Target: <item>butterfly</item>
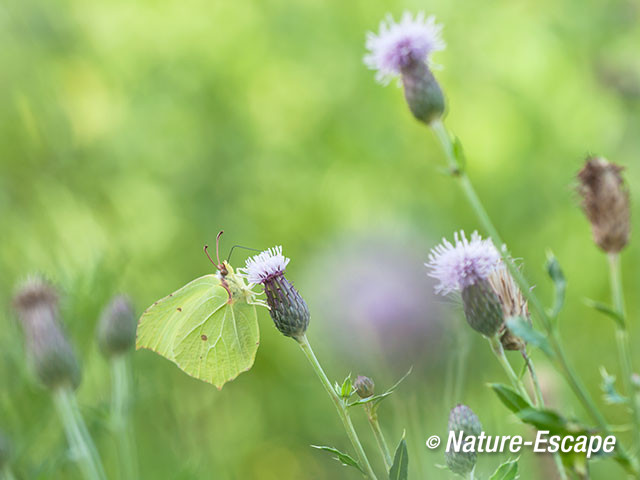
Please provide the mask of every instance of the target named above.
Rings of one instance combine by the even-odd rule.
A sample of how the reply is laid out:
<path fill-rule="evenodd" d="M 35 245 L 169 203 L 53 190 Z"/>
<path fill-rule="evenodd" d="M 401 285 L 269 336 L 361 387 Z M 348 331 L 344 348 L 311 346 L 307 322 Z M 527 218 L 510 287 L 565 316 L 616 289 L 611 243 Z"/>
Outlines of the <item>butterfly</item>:
<path fill-rule="evenodd" d="M 141 316 L 137 328 L 136 349 L 149 349 L 173 362 L 188 375 L 212 384 L 221 389 L 224 384 L 236 378 L 239 374 L 249 370 L 253 365 L 259 345 L 259 331 L 256 307 L 265 305 L 262 300 L 257 299 L 253 284 L 247 284 L 243 275 L 235 271 L 227 261 L 219 262 L 219 246 L 220 232 L 216 239 L 216 251 L 217 263 L 212 260 L 205 245 L 205 252 L 218 271 L 195 279 L 178 290 L 152 304 Z"/>

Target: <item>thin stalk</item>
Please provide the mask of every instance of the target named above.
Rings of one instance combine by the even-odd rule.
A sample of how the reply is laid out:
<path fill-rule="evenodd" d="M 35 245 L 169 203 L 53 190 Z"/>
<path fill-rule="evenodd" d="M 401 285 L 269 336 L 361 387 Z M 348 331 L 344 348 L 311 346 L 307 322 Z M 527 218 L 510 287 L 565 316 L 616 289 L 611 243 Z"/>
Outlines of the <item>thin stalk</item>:
<path fill-rule="evenodd" d="M 73 392 L 70 389 L 62 387 L 55 391 L 53 397 L 59 415 L 62 421 L 69 444 L 74 457 L 83 475 L 86 480 L 106 480 L 106 478 L 99 456 L 82 418 Z"/>
<path fill-rule="evenodd" d="M 616 332 L 616 340 L 624 386 L 630 405 L 635 428 L 633 428 L 635 449 L 640 448 L 640 411 L 632 380 L 633 370 L 629 342 L 629 336 L 627 328 L 626 312 L 623 291 L 619 254 L 615 253 L 608 256 L 609 260 L 610 279 L 612 300 L 614 308 L 622 320 L 621 324 L 618 324 Z"/>
<path fill-rule="evenodd" d="M 536 312 L 541 323 L 548 335 L 548 339 L 561 373 L 582 405 L 604 434 L 610 435 L 611 433 L 607 422 L 574 370 L 567 358 L 557 331 L 546 310 L 539 299 L 533 292 L 529 284 L 520 270 L 513 262 L 508 250 L 499 248 L 504 263 L 530 305 Z M 452 140 L 441 119 L 431 123 L 431 127 L 440 142 L 453 177 L 457 179 L 469 203 L 481 224 L 496 246 L 502 246 L 504 243 L 477 194 L 469 178 L 456 157 Z M 624 447 L 618 444 L 617 448 L 619 457 L 627 462 L 634 474 L 640 478 L 640 472 L 637 462 L 629 456 Z"/>
<path fill-rule="evenodd" d="M 112 382 L 112 423 L 114 432 L 117 438 L 117 445 L 119 464 L 120 477 L 123 479 L 131 479 L 138 478 L 138 471 L 136 449 L 132 430 L 130 426 L 129 411 L 131 402 L 130 387 L 130 372 L 128 359 L 125 354 L 114 356 L 111 360 Z"/>
<path fill-rule="evenodd" d="M 348 436 L 353 446 L 356 451 L 359 463 L 366 475 L 371 480 L 378 480 L 371 466 L 353 425 L 345 403 L 338 395 L 335 391 L 313 351 L 305 334 L 296 339 L 300 346 L 334 404 Z"/>
<path fill-rule="evenodd" d="M 377 413 L 371 403 L 366 403 L 364 406 L 379 450 L 383 459 L 387 473 L 391 469 L 393 462 L 391 454 L 383 433 L 379 424 Z"/>
<path fill-rule="evenodd" d="M 522 382 L 515 373 L 510 363 L 506 357 L 502 344 L 498 335 L 497 335 L 489 339 L 493 353 L 494 353 L 500 364 L 503 368 L 513 386 L 523 397 L 526 400 L 531 404 L 531 400 Z"/>

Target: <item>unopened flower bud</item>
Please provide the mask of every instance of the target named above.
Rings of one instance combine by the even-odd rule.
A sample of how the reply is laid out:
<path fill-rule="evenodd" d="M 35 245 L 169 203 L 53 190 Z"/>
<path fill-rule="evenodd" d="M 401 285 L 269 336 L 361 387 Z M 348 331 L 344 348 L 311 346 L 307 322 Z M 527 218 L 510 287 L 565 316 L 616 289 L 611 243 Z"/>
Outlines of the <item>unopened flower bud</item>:
<path fill-rule="evenodd" d="M 133 308 L 129 299 L 124 295 L 117 295 L 110 301 L 101 314 L 98 326 L 97 335 L 99 345 L 105 356 L 110 357 L 125 353 L 133 348 L 135 344 L 137 323 Z"/>
<path fill-rule="evenodd" d="M 442 116 L 445 106 L 444 96 L 429 67 L 429 59 L 432 53 L 444 49 L 445 45 L 441 37 L 441 25 L 436 24 L 433 16 L 425 17 L 424 13 L 419 13 L 414 17 L 406 11 L 398 23 L 390 16 L 381 22 L 379 34 L 368 33 L 366 45 L 369 51 L 364 60 L 366 65 L 377 71 L 376 79 L 385 84 L 393 77 L 400 76 L 404 87 L 405 97 L 412 113 L 419 120 L 428 124 Z"/>
<path fill-rule="evenodd" d="M 18 290 L 14 299 L 14 305 L 20 319 L 24 331 L 27 353 L 38 377 L 43 384 L 52 390 L 61 387 L 76 387 L 80 380 L 80 369 L 75 355 L 72 348 L 64 334 L 58 320 L 58 300 L 55 290 L 41 279 L 36 277 L 26 281 Z"/>
<path fill-rule="evenodd" d="M 305 334 L 310 320 L 310 314 L 306 303 L 299 293 L 285 277 L 284 272 L 289 259 L 282 256 L 282 247 L 273 247 L 247 260 L 245 272 L 250 283 L 261 283 L 264 287 L 267 303 L 269 307 L 271 316 L 277 329 L 287 337 L 298 338 Z"/>
<path fill-rule="evenodd" d="M 480 435 L 482 431 L 482 426 L 478 418 L 470 408 L 464 405 L 458 405 L 450 411 L 448 426 L 448 430 L 458 435 L 462 432 L 463 440 L 471 436 L 476 437 Z M 452 472 L 464 476 L 468 475 L 475 467 L 477 459 L 476 451 L 468 452 L 459 451 L 459 452 L 450 451 L 445 453 L 446 464 Z"/>
<path fill-rule="evenodd" d="M 630 233 L 630 218 L 629 193 L 624 183 L 621 173 L 623 167 L 609 162 L 605 159 L 600 157 L 587 158 L 584 168 L 577 174 L 580 184 L 577 190 L 582 197 L 581 206 L 590 222 L 595 243 L 604 251 L 608 253 L 616 253 L 623 249 L 628 242 Z"/>
<path fill-rule="evenodd" d="M 464 288 L 461 293 L 462 297 L 464 313 L 468 323 L 476 331 L 490 338 L 496 335 L 500 330 L 504 322 L 504 318 L 502 308 L 500 301 L 487 280 L 480 280 L 475 283 Z"/>
<path fill-rule="evenodd" d="M 375 385 L 373 380 L 371 378 L 364 376 L 358 376 L 354 382 L 353 386 L 357 394 L 361 398 L 366 398 L 370 397 L 374 395 L 374 389 Z"/>
<path fill-rule="evenodd" d="M 0 432 L 0 475 L 5 467 L 9 463 L 11 455 L 11 447 L 10 442 L 7 436 Z"/>

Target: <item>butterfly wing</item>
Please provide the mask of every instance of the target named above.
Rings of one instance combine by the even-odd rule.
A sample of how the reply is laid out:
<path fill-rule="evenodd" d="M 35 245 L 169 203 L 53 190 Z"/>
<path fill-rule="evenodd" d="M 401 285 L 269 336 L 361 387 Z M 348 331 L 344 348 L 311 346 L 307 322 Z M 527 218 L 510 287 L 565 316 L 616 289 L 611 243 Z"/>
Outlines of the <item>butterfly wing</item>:
<path fill-rule="evenodd" d="M 256 308 L 239 295 L 230 302 L 227 290 L 222 286 L 218 277 L 214 275 L 206 275 L 191 282 L 167 297 L 155 303 L 145 311 L 139 322 L 137 334 L 137 348 L 146 348 L 152 350 L 177 364 L 186 373 L 221 388 L 224 384 L 251 368 L 254 362 L 259 342 L 259 335 Z"/>

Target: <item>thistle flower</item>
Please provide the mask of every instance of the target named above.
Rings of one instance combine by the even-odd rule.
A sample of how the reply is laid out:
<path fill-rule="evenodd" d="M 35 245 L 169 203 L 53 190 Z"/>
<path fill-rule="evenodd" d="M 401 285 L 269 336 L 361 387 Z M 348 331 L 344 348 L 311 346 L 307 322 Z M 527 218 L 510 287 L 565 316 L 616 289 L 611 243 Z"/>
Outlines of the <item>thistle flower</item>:
<path fill-rule="evenodd" d="M 390 14 L 380 23 L 379 33 L 367 32 L 366 48 L 370 51 L 364 58 L 364 62 L 369 68 L 377 70 L 376 79 L 386 85 L 393 77 L 400 76 L 404 87 L 405 97 L 414 116 L 427 124 L 440 117 L 444 111 L 444 98 L 440 87 L 430 71 L 428 63 L 431 53 L 445 49 L 445 44 L 441 37 L 442 26 L 435 23 L 435 16 L 426 17 L 422 11 L 413 18 L 409 12 L 405 12 L 397 24 Z"/>
<path fill-rule="evenodd" d="M 448 426 L 448 430 L 458 435 L 462 432 L 465 439 L 470 436 L 479 436 L 482 431 L 482 426 L 476 414 L 466 405 L 458 405 L 450 411 Z M 475 451 L 467 452 L 460 451 L 458 452 L 450 451 L 445 453 L 446 464 L 452 472 L 464 476 L 468 475 L 475 467 L 477 459 L 477 455 Z"/>
<path fill-rule="evenodd" d="M 68 386 L 75 387 L 80 383 L 80 369 L 74 353 L 58 321 L 58 298 L 54 289 L 38 277 L 32 277 L 21 285 L 14 298 L 14 306 L 20 319 L 25 335 L 26 348 L 37 375 L 44 385 L 51 389 Z"/>
<path fill-rule="evenodd" d="M 361 398 L 368 398 L 374 395 L 374 391 L 375 385 L 372 379 L 368 377 L 364 376 L 358 376 L 354 382 L 353 386 L 357 394 Z"/>
<path fill-rule="evenodd" d="M 289 259 L 283 256 L 281 245 L 262 252 L 247 260 L 244 272 L 250 283 L 261 283 L 264 287 L 271 316 L 277 329 L 284 335 L 297 339 L 305 334 L 310 320 L 310 314 L 306 303 L 297 291 L 284 275 Z"/>
<path fill-rule="evenodd" d="M 430 272 L 430 276 L 437 279 L 440 283 L 435 287 L 436 292 L 444 295 L 454 292 L 460 292 L 462 297 L 464 311 L 468 322 L 473 329 L 488 337 L 496 335 L 503 324 L 504 319 L 501 302 L 489 282 L 489 277 L 499 264 L 500 260 L 500 255 L 490 239 L 482 239 L 477 232 L 473 232 L 469 241 L 463 231 L 454 234 L 454 245 L 444 238 L 442 244 L 435 247 L 429 255 L 429 261 L 426 265 Z"/>
<path fill-rule="evenodd" d="M 526 320 L 530 321 L 527 302 L 516 283 L 504 264 L 500 264 L 488 277 L 489 283 L 500 301 L 505 319 L 513 317 L 521 317 Z M 503 347 L 507 350 L 523 350 L 525 347 L 525 343 L 522 339 L 511 332 L 504 323 L 501 328 L 500 339 Z"/>
<path fill-rule="evenodd" d="M 111 357 L 125 353 L 133 348 L 135 344 L 137 323 L 132 305 L 128 297 L 124 295 L 116 295 L 108 304 L 102 312 L 99 320 L 97 334 L 98 343 L 105 356 Z"/>
<path fill-rule="evenodd" d="M 629 192 L 625 186 L 621 173 L 624 168 L 599 157 L 592 157 L 587 159 L 584 167 L 577 175 L 579 182 L 578 191 L 582 198 L 582 208 L 590 222 L 595 243 L 603 250 L 608 253 L 617 253 L 625 247 L 629 240 L 630 226 Z"/>

